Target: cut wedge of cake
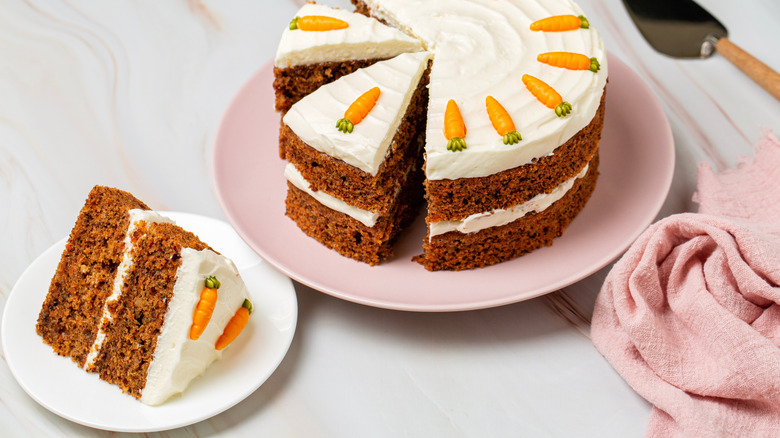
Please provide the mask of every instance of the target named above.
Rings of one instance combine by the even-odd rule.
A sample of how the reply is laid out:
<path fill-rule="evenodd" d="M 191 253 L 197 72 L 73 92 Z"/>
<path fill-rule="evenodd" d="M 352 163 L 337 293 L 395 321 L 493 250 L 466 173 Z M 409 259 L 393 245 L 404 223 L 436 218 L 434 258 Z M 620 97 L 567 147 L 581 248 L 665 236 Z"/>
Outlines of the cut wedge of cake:
<path fill-rule="evenodd" d="M 302 7 L 288 27 L 283 31 L 274 62 L 274 87 L 276 91 L 275 110 L 284 113 L 296 102 L 322 85 L 377 61 L 391 58 L 399 54 L 423 50 L 422 43 L 398 30 L 360 14 L 319 4 L 309 3 Z"/>
<path fill-rule="evenodd" d="M 343 255 L 374 265 L 392 255 L 392 244 L 401 230 L 412 221 L 422 200 L 422 134 L 425 128 L 425 103 L 427 99 L 427 80 L 431 54 L 427 52 L 405 53 L 359 70 L 321 87 L 295 104 L 284 117 L 280 141 L 287 152 L 288 165 L 285 173 L 288 180 L 287 213 L 305 233 Z M 361 119 L 356 121 L 349 111 L 356 106 L 361 107 Z M 372 89 L 374 96 L 366 96 Z M 364 102 L 373 97 L 369 105 Z"/>

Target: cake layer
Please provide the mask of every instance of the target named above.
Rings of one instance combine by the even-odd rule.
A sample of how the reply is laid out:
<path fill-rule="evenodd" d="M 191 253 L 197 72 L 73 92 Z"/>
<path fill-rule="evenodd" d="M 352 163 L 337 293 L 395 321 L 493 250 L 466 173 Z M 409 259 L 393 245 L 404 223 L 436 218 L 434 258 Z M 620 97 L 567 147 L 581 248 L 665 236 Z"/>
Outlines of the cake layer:
<path fill-rule="evenodd" d="M 393 245 L 401 232 L 414 220 L 423 198 L 422 187 L 423 172 L 418 169 L 410 174 L 393 211 L 378 218 L 374 226 L 369 227 L 348 215 L 329 208 L 288 182 L 288 192 L 286 200 L 286 213 L 304 233 L 344 256 L 366 263 L 373 266 L 391 257 L 393 253 Z"/>
<path fill-rule="evenodd" d="M 72 230 L 52 281 L 37 322 L 36 331 L 58 354 L 70 357 L 82 367 L 97 335 L 105 300 L 111 295 L 116 271 L 123 257 L 125 233 L 129 225 L 128 209 L 150 209 L 146 205 L 127 192 L 96 185 L 91 191 Z"/>
<path fill-rule="evenodd" d="M 424 41 L 428 49 L 436 54 L 430 77 L 430 90 L 426 137 L 426 175 L 429 180 L 483 177 L 530 163 L 549 154 L 572 137 L 592 121 L 600 104 L 607 77 L 607 57 L 600 36 L 592 26 L 563 32 L 531 31 L 531 22 L 552 16 L 565 14 L 582 15 L 583 11 L 570 0 L 433 0 L 425 1 L 401 0 L 353 0 L 358 8 Z M 492 96 L 505 107 L 522 138 L 518 143 L 506 145 L 497 133 L 486 113 L 486 96 Z M 459 106 L 467 131 L 464 138 L 467 148 L 457 153 L 447 149 L 448 140 L 443 131 L 446 105 L 451 98 Z M 571 105 L 571 113 L 562 118 L 543 104 L 526 87 L 521 79 L 526 73 L 543 81 Z M 596 72 L 555 67 L 538 61 L 538 54 L 555 51 L 570 52 L 596 58 L 601 68 Z"/>
<path fill-rule="evenodd" d="M 425 103 L 427 99 L 427 75 L 423 73 L 416 84 L 410 101 L 406 109 L 400 108 L 399 111 L 405 111 L 399 125 L 404 128 L 395 131 L 383 161 L 374 176 L 352 165 L 313 148 L 294 133 L 290 127 L 283 126 L 280 135 L 280 143 L 287 151 L 286 155 L 289 162 L 293 164 L 312 187 L 344 201 L 358 208 L 380 214 L 387 214 L 391 208 L 400 183 L 411 166 L 421 164 L 422 142 L 422 134 L 425 128 Z M 334 131 L 333 135 L 352 136 L 336 131 L 334 126 L 330 125 L 323 129 Z"/>
<path fill-rule="evenodd" d="M 584 177 L 576 179 L 571 189 L 559 200 L 540 212 L 530 213 L 510 223 L 468 234 L 452 231 L 426 239 L 424 246 L 425 253 L 414 258 L 428 270 L 463 270 L 484 267 L 512 259 L 544 246 L 550 246 L 555 238 L 560 237 L 573 219 L 582 209 L 593 192 L 598 174 L 598 154 L 588 165 L 588 171 Z"/>
<path fill-rule="evenodd" d="M 606 94 L 602 92 L 602 102 L 591 123 L 553 152 L 531 163 L 484 177 L 449 180 L 426 180 L 426 186 L 428 205 L 428 222 L 461 219 L 473 214 L 496 209 L 507 209 L 513 206 L 527 201 L 540 193 L 546 193 L 576 175 L 595 154 L 599 144 L 604 121 L 605 109 L 604 101 Z"/>

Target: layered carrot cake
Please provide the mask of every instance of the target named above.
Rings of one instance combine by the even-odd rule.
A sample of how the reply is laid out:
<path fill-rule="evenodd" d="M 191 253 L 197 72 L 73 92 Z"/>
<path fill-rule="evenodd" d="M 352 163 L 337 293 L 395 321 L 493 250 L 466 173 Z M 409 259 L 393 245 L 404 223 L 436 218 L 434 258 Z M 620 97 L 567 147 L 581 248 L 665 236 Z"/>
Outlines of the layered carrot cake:
<path fill-rule="evenodd" d="M 434 55 L 428 79 L 428 100 L 421 103 L 425 115 L 423 147 L 427 234 L 417 261 L 430 270 L 458 270 L 482 267 L 508 260 L 552 243 L 583 208 L 594 189 L 598 174 L 598 148 L 605 114 L 604 101 L 607 78 L 607 57 L 601 38 L 577 5 L 569 0 L 352 0 L 357 10 L 420 41 Z M 342 173 L 346 185 L 359 186 L 361 182 L 348 173 Z M 336 98 L 320 100 L 319 106 L 336 105 Z M 301 110 L 303 118 L 314 109 Z"/>
<path fill-rule="evenodd" d="M 156 212 L 127 192 L 97 185 L 90 193 L 67 242 L 40 313 L 36 327 L 38 333 L 58 354 L 69 357 L 85 370 L 98 373 L 101 379 L 117 385 L 125 392 L 147 404 L 158 405 L 182 391 L 215 360 L 221 358 L 221 351 L 241 330 L 251 310 L 249 295 L 235 265 L 192 234 Z"/>

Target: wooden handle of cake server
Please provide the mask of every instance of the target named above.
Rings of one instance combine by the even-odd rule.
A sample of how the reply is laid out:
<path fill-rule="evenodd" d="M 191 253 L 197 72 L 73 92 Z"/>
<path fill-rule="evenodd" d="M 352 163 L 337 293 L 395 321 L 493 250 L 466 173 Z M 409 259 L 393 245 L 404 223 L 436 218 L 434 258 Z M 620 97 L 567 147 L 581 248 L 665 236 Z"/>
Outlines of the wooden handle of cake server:
<path fill-rule="evenodd" d="M 755 82 L 780 101 L 780 74 L 733 43 L 727 37 L 721 37 L 716 44 L 716 50 Z"/>

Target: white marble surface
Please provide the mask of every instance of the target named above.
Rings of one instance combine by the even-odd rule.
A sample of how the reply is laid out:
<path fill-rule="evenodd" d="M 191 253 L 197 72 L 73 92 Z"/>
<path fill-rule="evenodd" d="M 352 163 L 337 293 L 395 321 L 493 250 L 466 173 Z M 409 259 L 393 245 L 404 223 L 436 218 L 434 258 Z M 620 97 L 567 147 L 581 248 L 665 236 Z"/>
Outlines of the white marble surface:
<path fill-rule="evenodd" d="M 280 32 L 303 0 L 173 0 L 162 2 L 59 0 L 0 0 L 0 227 L 4 243 L 0 248 L 0 311 L 19 276 L 35 257 L 68 233 L 88 191 L 95 183 L 128 189 L 156 209 L 191 212 L 223 219 L 211 179 L 211 152 L 219 120 L 234 94 L 250 75 L 273 57 Z M 342 301 L 298 285 L 299 327 L 290 350 L 277 372 L 257 391 L 235 407 L 211 419 L 181 429 L 162 432 L 161 436 L 279 436 L 606 437 L 642 436 L 651 406 L 635 394 L 590 344 L 588 320 L 607 268 L 563 290 L 537 299 L 493 309 L 456 313 L 426 314 L 374 309 Z M 707 161 L 719 169 L 734 165 L 740 155 L 749 155 L 763 128 L 780 134 L 780 104 L 718 55 L 706 60 L 675 60 L 653 52 L 633 26 L 620 0 L 579 0 L 591 21 L 601 32 L 610 51 L 630 65 L 658 96 L 674 130 L 677 161 L 673 187 L 660 215 L 692 210 L 697 163 Z M 731 39 L 779 71 L 780 1 L 700 0 L 729 28 Z M 0 368 L 0 422 L 3 436 L 108 436 L 114 433 L 83 427 L 52 414 L 29 397 L 14 380 L 4 360 Z M 345 6 L 346 0 L 325 2 Z"/>

